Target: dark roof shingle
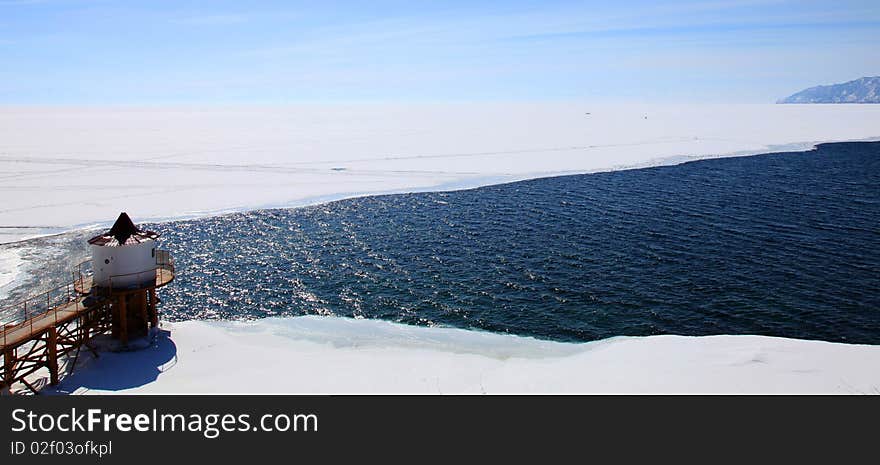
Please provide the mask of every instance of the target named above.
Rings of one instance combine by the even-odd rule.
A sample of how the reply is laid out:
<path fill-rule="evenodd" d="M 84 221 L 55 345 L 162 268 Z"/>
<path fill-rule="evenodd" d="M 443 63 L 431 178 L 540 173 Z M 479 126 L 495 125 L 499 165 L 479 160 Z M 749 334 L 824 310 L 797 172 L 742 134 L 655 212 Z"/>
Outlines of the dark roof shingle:
<path fill-rule="evenodd" d="M 159 237 L 158 233 L 151 231 L 146 231 L 139 229 L 125 212 L 122 212 L 110 230 L 104 233 L 89 239 L 88 244 L 112 247 L 124 245 L 132 245 L 141 243 L 147 240 L 154 240 Z"/>

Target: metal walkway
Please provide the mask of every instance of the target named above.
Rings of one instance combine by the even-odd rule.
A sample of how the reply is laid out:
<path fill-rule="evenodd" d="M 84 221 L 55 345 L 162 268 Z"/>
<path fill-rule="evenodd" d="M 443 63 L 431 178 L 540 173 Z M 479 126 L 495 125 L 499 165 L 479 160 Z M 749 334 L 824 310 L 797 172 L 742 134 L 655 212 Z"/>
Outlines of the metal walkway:
<path fill-rule="evenodd" d="M 36 394 L 37 390 L 26 378 L 41 369 L 48 369 L 51 384 L 59 383 L 59 358 L 75 352 L 74 363 L 81 349 L 85 347 L 97 355 L 89 341 L 95 336 L 109 331 L 113 324 L 111 309 L 118 298 L 124 316 L 125 307 L 124 296 L 133 291 L 149 290 L 150 305 L 155 309 L 155 289 L 168 284 L 174 279 L 174 263 L 167 251 L 157 251 L 157 268 L 142 273 L 155 273 L 155 281 L 135 289 L 127 288 L 112 289 L 112 279 L 132 276 L 111 276 L 108 288 L 93 286 L 93 276 L 83 271 L 82 263 L 74 273 L 74 281 L 2 309 L 0 314 L 13 315 L 13 320 L 0 326 L 0 393 L 11 390 L 13 384 L 20 382 Z"/>

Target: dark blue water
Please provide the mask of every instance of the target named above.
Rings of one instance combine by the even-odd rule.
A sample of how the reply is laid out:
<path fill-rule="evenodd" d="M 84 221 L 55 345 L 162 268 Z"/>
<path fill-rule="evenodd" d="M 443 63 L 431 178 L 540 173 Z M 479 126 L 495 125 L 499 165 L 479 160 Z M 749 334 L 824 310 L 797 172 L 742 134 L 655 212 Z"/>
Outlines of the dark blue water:
<path fill-rule="evenodd" d="M 377 318 L 422 325 L 438 324 L 582 342 L 618 335 L 687 334 L 754 334 L 880 344 L 880 143 L 824 144 L 814 151 L 698 161 L 676 166 L 550 178 L 455 192 L 394 195 L 346 200 L 309 208 L 261 211 L 156 225 L 178 262 L 179 278 L 162 292 L 165 319 L 250 318 L 277 315 L 317 314 Z"/>

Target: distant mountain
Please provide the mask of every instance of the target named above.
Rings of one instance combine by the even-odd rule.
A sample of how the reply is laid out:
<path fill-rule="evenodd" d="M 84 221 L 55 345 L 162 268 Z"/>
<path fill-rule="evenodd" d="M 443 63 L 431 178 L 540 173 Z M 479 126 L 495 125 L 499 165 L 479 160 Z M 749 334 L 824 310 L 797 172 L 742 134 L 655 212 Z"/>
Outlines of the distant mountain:
<path fill-rule="evenodd" d="M 866 77 L 844 83 L 812 87 L 780 100 L 776 103 L 880 103 L 880 76 Z"/>

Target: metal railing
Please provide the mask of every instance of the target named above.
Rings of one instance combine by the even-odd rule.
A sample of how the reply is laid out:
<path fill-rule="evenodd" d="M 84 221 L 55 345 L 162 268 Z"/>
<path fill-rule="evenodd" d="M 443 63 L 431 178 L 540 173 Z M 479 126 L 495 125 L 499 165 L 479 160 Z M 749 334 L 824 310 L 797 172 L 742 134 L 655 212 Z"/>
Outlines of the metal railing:
<path fill-rule="evenodd" d="M 156 263 L 158 267 L 163 267 L 173 272 L 174 270 L 174 262 L 172 257 L 169 251 L 165 250 L 157 249 L 156 252 Z"/>
<path fill-rule="evenodd" d="M 7 345 L 9 333 L 16 329 L 29 328 L 31 337 L 34 332 L 34 322 L 48 318 L 53 318 L 53 324 L 57 324 L 59 320 L 58 315 L 59 311 L 78 313 L 86 308 L 78 298 L 80 293 L 88 293 L 93 289 L 85 289 L 86 284 L 92 281 L 94 275 L 91 266 L 91 261 L 87 260 L 76 265 L 73 274 L 73 281 L 41 293 L 0 309 L 0 315 L 12 315 L 0 324 L 3 346 Z M 113 293 L 113 280 L 128 279 L 134 276 L 151 274 L 154 286 L 157 274 L 167 271 L 173 278 L 174 270 L 174 261 L 169 251 L 156 249 L 156 268 L 135 273 L 115 275 L 110 275 L 108 292 Z M 119 286 L 115 289 L 131 289 L 137 287 L 125 286 Z M 142 284 L 148 281 L 146 279 L 134 281 Z M 68 304 L 74 303 L 72 309 Z"/>
<path fill-rule="evenodd" d="M 155 252 L 155 268 L 142 271 L 124 274 L 116 274 L 108 277 L 106 286 L 99 286 L 106 289 L 113 289 L 114 287 L 118 290 L 133 289 L 137 289 L 150 280 L 146 279 L 136 279 L 132 280 L 131 278 L 141 276 L 155 275 L 162 270 L 169 271 L 173 276 L 174 270 L 174 261 L 169 251 L 158 249 Z M 96 286 L 100 283 L 93 282 L 94 276 L 91 260 L 87 260 L 78 264 L 74 272 L 74 282 L 79 285 L 79 289 L 84 289 L 85 284 L 91 282 L 92 286 Z M 132 281 L 138 284 L 113 286 L 113 279 L 120 281 Z"/>
<path fill-rule="evenodd" d="M 92 261 L 90 259 L 79 263 L 75 266 L 72 272 L 75 288 L 85 292 L 85 278 L 93 275 Z"/>
<path fill-rule="evenodd" d="M 59 311 L 80 311 L 84 306 L 77 300 L 78 296 L 73 283 L 71 282 L 18 302 L 0 310 L 0 314 L 13 314 L 10 319 L 2 323 L 2 338 L 3 346 L 7 346 L 9 333 L 14 329 L 21 328 L 29 328 L 29 334 L 33 335 L 35 321 L 51 318 L 54 325 L 59 321 L 58 315 Z M 70 303 L 74 303 L 73 308 L 68 307 Z"/>
<path fill-rule="evenodd" d="M 112 275 L 108 277 L 106 289 L 111 293 L 115 290 L 132 290 L 155 286 L 158 284 L 157 279 L 163 271 L 168 271 L 173 277 L 174 269 L 174 262 L 169 251 L 157 249 L 155 254 L 156 264 L 155 268 L 138 272 Z M 122 284 L 119 282 L 126 282 L 129 284 Z M 116 285 L 113 284 L 116 279 Z"/>

